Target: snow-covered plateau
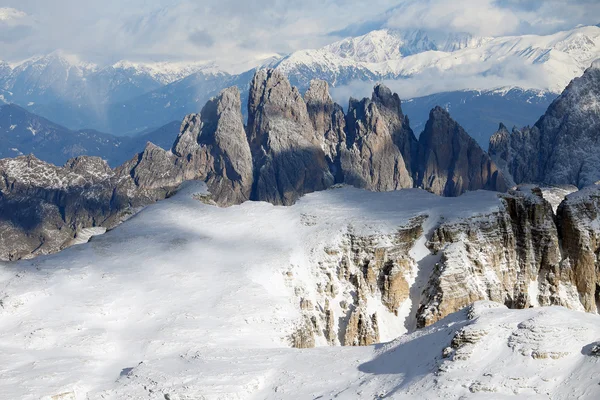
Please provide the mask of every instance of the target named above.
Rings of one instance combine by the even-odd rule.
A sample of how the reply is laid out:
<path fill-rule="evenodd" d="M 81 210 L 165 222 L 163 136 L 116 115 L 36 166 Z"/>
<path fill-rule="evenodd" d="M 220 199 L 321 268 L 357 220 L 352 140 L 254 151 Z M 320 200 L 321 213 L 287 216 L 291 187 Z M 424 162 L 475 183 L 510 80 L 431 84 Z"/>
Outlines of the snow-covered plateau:
<path fill-rule="evenodd" d="M 39 257 L 34 260 L 0 264 L 0 397 L 8 399 L 178 399 L 355 399 L 359 398 L 450 399 L 482 398 L 591 399 L 600 397 L 600 345 L 600 317 L 556 306 L 511 311 L 501 304 L 483 301 L 449 315 L 429 327 L 416 330 L 416 309 L 428 277 L 440 259 L 424 245 L 438 224 L 474 223 L 505 207 L 497 192 L 476 191 L 454 198 L 444 198 L 416 189 L 377 193 L 346 187 L 308 194 L 292 207 L 281 207 L 261 202 L 248 202 L 224 209 L 211 205 L 204 184 L 187 183 L 175 196 L 149 207 L 115 229 L 55 255 Z M 375 247 L 375 261 L 388 248 L 406 252 L 398 258 L 408 293 L 393 313 L 390 304 L 403 289 L 388 290 L 382 299 L 367 290 L 358 294 L 352 278 L 353 259 L 368 255 L 361 242 Z M 382 344 L 359 347 L 344 346 L 350 339 Z M 354 313 L 356 296 L 365 313 Z M 399 237 L 407 239 L 394 247 L 391 242 Z"/>

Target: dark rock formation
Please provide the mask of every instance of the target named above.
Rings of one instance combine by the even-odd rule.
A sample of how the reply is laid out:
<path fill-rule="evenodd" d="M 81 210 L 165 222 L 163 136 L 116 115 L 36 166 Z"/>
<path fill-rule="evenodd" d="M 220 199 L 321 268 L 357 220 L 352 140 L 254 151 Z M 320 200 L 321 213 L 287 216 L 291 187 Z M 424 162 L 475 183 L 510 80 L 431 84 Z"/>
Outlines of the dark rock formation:
<path fill-rule="evenodd" d="M 390 90 L 379 84 L 375 89 L 371 99 L 364 99 L 360 101 L 354 99 L 350 100 L 348 113 L 346 117 L 347 129 L 346 142 L 340 145 L 340 161 L 345 183 L 358 187 L 379 191 L 387 191 L 413 187 L 413 172 L 412 163 L 416 148 L 416 139 L 412 131 L 405 124 L 405 119 L 402 113 L 398 96 L 391 94 Z"/>
<path fill-rule="evenodd" d="M 457 196 L 465 192 L 480 189 L 493 190 L 503 192 L 507 190 L 507 184 L 502 174 L 491 159 L 467 133 L 450 117 L 449 113 L 440 107 L 436 107 L 432 110 L 424 131 L 419 138 L 419 167 L 417 175 L 417 185 L 436 194 L 446 196 Z"/>
<path fill-rule="evenodd" d="M 309 116 L 306 104 L 297 89 L 291 86 L 288 80 L 281 72 L 274 70 L 260 70 L 256 74 L 251 84 L 249 97 L 247 134 L 254 162 L 254 186 L 251 199 L 266 201 L 280 205 L 292 205 L 302 194 L 325 189 L 334 183 L 319 138 L 316 134 Z"/>
<path fill-rule="evenodd" d="M 532 128 L 526 127 L 520 130 L 515 128 L 511 133 L 503 126 L 491 137 L 489 151 L 491 156 L 503 170 L 508 175 L 518 183 L 571 184 L 581 188 L 592 184 L 600 179 L 600 159 L 597 155 L 600 151 L 600 65 L 590 67 L 580 78 L 574 79 L 565 90 L 550 106 L 547 111 Z"/>
<path fill-rule="evenodd" d="M 60 250 L 82 228 L 96 227 L 111 228 L 137 208 L 164 198 L 186 180 L 205 180 L 216 203 L 223 206 L 238 204 L 249 199 L 270 202 L 277 205 L 291 205 L 303 194 L 325 189 L 335 183 L 344 183 L 376 191 L 385 191 L 421 186 L 442 195 L 455 196 L 476 189 L 506 190 L 501 177 L 487 156 L 447 114 L 439 109 L 435 110 L 420 143 L 416 139 L 402 110 L 399 97 L 383 85 L 376 85 L 371 99 L 351 100 L 347 114 L 332 100 L 325 82 L 313 81 L 304 99 L 280 71 L 262 70 L 256 73 L 250 87 L 248 105 L 248 125 L 244 128 L 239 90 L 235 87 L 226 89 L 205 105 L 200 114 L 191 114 L 184 118 L 179 134 L 169 152 L 149 142 L 143 151 L 113 171 L 97 159 L 83 157 L 69 162 L 62 168 L 43 163 L 33 157 L 5 161 L 0 167 L 0 172 L 5 178 L 0 201 L 4 206 L 4 228 L 14 233 L 2 237 L 1 249 L 5 249 L 4 260 Z M 36 226 L 18 226 L 18 222 L 29 224 L 28 210 L 15 212 L 14 203 L 34 201 L 38 211 Z M 27 237 L 21 250 L 7 242 L 16 232 Z M 61 232 L 51 239 L 42 232 L 49 223 Z M 53 176 L 61 176 L 57 187 Z M 34 184 L 30 176 L 40 177 Z M 94 173 L 94 181 L 87 176 Z M 395 283 L 388 282 L 391 290 Z"/>

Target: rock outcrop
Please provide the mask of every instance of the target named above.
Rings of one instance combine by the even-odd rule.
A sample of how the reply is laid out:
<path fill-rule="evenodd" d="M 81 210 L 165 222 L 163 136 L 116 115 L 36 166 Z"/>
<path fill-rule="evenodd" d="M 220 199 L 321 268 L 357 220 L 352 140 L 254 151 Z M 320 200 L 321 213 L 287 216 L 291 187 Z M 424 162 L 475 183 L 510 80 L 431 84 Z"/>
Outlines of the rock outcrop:
<path fill-rule="evenodd" d="M 412 131 L 407 125 L 400 106 L 400 101 L 397 95 L 392 95 L 390 90 L 382 85 L 377 85 L 371 99 L 366 98 L 360 101 L 351 98 L 346 119 L 347 128 L 346 141 L 340 144 L 340 161 L 344 182 L 354 186 L 377 191 L 387 191 L 413 187 L 413 162 L 416 151 L 416 139 Z"/>
<path fill-rule="evenodd" d="M 563 92 L 550 106 L 547 111 L 534 126 L 521 129 L 514 128 L 511 133 L 502 125 L 499 130 L 490 140 L 489 152 L 492 157 L 516 183 L 540 183 L 552 185 L 569 184 L 582 188 L 600 180 L 600 143 L 598 139 L 600 132 L 600 67 L 596 65 L 586 70 L 582 77 L 574 79 Z"/>
<path fill-rule="evenodd" d="M 254 162 L 254 183 L 252 195 L 253 200 L 267 201 L 277 205 L 291 205 L 303 194 L 325 189 L 334 184 L 334 179 L 329 170 L 321 144 L 309 116 L 307 106 L 297 88 L 291 86 L 288 80 L 281 72 L 274 70 L 261 70 L 256 73 L 250 87 L 248 111 L 248 139 Z"/>
<path fill-rule="evenodd" d="M 418 313 L 418 326 L 427 326 L 478 300 L 490 300 L 504 304 L 510 308 L 524 308 L 541 305 L 560 305 L 577 309 L 581 308 L 576 287 L 572 283 L 570 270 L 563 265 L 560 252 L 561 238 L 556 226 L 551 205 L 543 198 L 539 188 L 526 186 L 502 196 L 503 209 L 490 215 L 476 216 L 457 223 L 442 223 L 434 232 L 428 243 L 432 252 L 442 255 L 431 277 Z"/>
<path fill-rule="evenodd" d="M 93 227 L 112 228 L 132 214 L 134 210 L 166 196 L 169 191 L 164 188 L 146 187 L 142 188 L 135 183 L 129 172 L 123 169 L 116 171 L 110 169 L 104 160 L 96 157 L 79 157 L 68 161 L 64 167 L 57 167 L 39 160 L 32 156 L 23 156 L 13 159 L 0 159 L 0 259 L 11 260 L 56 252 L 67 246 L 81 229 Z"/>
<path fill-rule="evenodd" d="M 562 247 L 564 256 L 563 267 L 568 272 L 570 281 L 576 286 L 581 303 L 587 312 L 599 312 L 600 308 L 600 226 L 597 221 L 600 213 L 600 186 L 595 185 L 570 195 L 562 202 L 557 211 L 558 228 L 562 239 Z"/>
<path fill-rule="evenodd" d="M 417 185 L 436 194 L 446 196 L 457 196 L 467 191 L 483 189 L 505 192 L 508 188 L 502 173 L 498 169 L 487 153 L 482 150 L 474 139 L 469 136 L 458 123 L 451 118 L 448 112 L 440 107 L 436 107 L 432 110 L 424 131 L 419 138 L 419 166 L 417 174 Z"/>
<path fill-rule="evenodd" d="M 420 186 L 442 195 L 457 196 L 468 190 L 486 189 L 504 191 L 506 187 L 492 162 L 448 115 L 434 109 L 432 120 L 419 143 L 410 128 L 408 118 L 403 114 L 399 97 L 383 85 L 376 86 L 370 99 L 351 100 L 347 115 L 332 99 L 325 82 L 313 81 L 304 98 L 279 70 L 259 70 L 255 75 L 250 88 L 248 104 L 248 124 L 244 128 L 239 90 L 235 87 L 226 89 L 204 106 L 200 113 L 186 116 L 181 125 L 180 133 L 169 152 L 149 142 L 143 151 L 119 167 L 104 172 L 111 177 L 95 185 L 98 213 L 106 219 L 97 216 L 95 211 L 81 211 L 85 216 L 72 215 L 79 222 L 70 222 L 66 216 L 61 224 L 55 217 L 48 217 L 59 229 L 62 224 L 70 224 L 73 228 L 62 231 L 65 240 L 74 238 L 75 230 L 94 227 L 109 228 L 116 225 L 105 220 L 123 212 L 129 214 L 135 209 L 164 198 L 184 181 L 201 180 L 206 182 L 214 200 L 218 205 L 226 206 L 250 200 L 267 201 L 277 205 L 291 205 L 303 194 L 326 189 L 335 183 L 343 183 L 375 191 L 387 191 Z M 35 253 L 38 247 L 54 252 L 63 247 L 56 244 L 39 247 L 41 242 L 49 244 L 48 238 L 31 243 L 15 253 L 10 243 L 0 243 L 12 259 Z M 23 183 L 10 192 L 11 201 L 28 201 L 30 189 Z M 66 181 L 64 191 L 81 193 L 90 189 Z M 65 209 L 61 198 L 45 198 L 49 208 Z M 35 189 L 51 187 L 52 182 L 43 179 Z M 31 175 L 33 167 L 25 163 L 23 176 Z M 23 219 L 24 224 L 28 217 L 18 213 L 10 220 Z M 59 174 L 69 174 L 72 168 L 67 165 Z M 390 290 L 396 290 L 396 282 L 389 281 Z M 13 224 L 10 228 L 12 232 L 20 231 Z M 445 144 L 452 144 L 449 155 L 446 148 Z M 44 169 L 61 170 L 47 165 Z"/>

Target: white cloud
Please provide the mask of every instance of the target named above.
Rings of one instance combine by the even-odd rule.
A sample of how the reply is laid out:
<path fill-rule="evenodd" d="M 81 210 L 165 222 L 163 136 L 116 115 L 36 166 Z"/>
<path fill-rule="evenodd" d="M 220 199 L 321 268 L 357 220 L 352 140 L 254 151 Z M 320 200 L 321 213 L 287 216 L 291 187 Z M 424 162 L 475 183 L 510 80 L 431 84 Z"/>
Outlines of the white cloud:
<path fill-rule="evenodd" d="M 453 1 L 431 0 L 408 1 L 394 10 L 387 22 L 388 27 L 403 29 L 416 29 L 439 30 L 470 33 L 483 36 L 497 36 L 514 31 L 519 27 L 520 19 L 512 9 L 498 7 L 493 0 L 469 0 Z"/>
<path fill-rule="evenodd" d="M 494 36 L 529 33 L 546 34 L 565 29 L 570 29 L 580 24 L 593 25 L 600 23 L 600 1 L 596 0 L 464 0 L 458 1 L 436 0 L 406 0 L 386 13 L 383 24 L 389 27 L 404 29 L 423 29 L 459 32 L 467 32 L 475 35 L 486 36 Z"/>
<path fill-rule="evenodd" d="M 288 53 L 299 49 L 319 47 L 336 39 L 331 33 L 362 24 L 371 27 L 385 25 L 400 28 L 422 28 L 450 31 L 464 31 L 484 35 L 497 35 L 511 33 L 555 30 L 561 27 L 600 22 L 600 2 L 596 0 L 468 0 L 450 2 L 446 0 L 400 0 L 350 0 L 306 0 L 299 2 L 284 0 L 103 0 L 0 0 L 0 14 L 0 54 L 11 61 L 59 49 L 78 54 L 94 62 L 109 62 L 124 58 L 136 61 L 189 60 L 206 60 L 213 59 L 222 64 L 230 64 L 274 53 Z"/>
<path fill-rule="evenodd" d="M 27 15 L 26 13 L 15 8 L 3 7 L 4 8 L 0 8 L 0 21 L 3 22 L 13 21 L 22 19 L 28 16 Z"/>
<path fill-rule="evenodd" d="M 486 90 L 513 86 L 529 89 L 545 89 L 551 86 L 550 77 L 544 70 L 544 66 L 539 64 L 524 64 L 522 59 L 515 57 L 507 57 L 500 61 L 496 59 L 493 60 L 455 66 L 451 69 L 445 70 L 434 68 L 427 69 L 414 76 L 396 80 L 386 80 L 382 82 L 404 99 L 408 99 L 438 93 L 469 89 L 470 90 Z M 370 97 L 373 87 L 373 82 L 355 81 L 348 85 L 332 88 L 331 93 L 335 101 L 345 107 L 349 97 Z"/>

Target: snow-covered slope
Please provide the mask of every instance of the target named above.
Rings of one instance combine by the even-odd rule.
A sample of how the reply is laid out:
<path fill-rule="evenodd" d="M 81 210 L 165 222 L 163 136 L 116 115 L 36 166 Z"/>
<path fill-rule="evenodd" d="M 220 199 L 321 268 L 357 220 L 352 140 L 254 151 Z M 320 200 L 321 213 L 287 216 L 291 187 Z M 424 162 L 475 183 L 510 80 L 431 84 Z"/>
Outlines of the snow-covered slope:
<path fill-rule="evenodd" d="M 347 80 L 336 79 L 340 72 L 352 67 L 357 77 L 372 74 L 379 79 L 410 79 L 401 85 L 411 88 L 411 93 L 405 93 L 404 97 L 422 96 L 443 91 L 474 89 L 490 89 L 502 87 L 514 87 L 543 90 L 560 93 L 571 79 L 580 75 L 600 54 L 600 28 L 594 26 L 580 28 L 545 36 L 532 35 L 490 38 L 479 38 L 468 36 L 449 37 L 433 40 L 424 32 L 402 32 L 390 30 L 374 31 L 356 38 L 346 39 L 317 50 L 307 50 L 294 53 L 279 62 L 278 67 L 301 82 L 308 79 L 307 73 L 328 70 L 334 75 L 332 82 L 338 86 L 351 83 Z M 444 78 L 453 78 L 453 82 L 429 82 Z"/>
<path fill-rule="evenodd" d="M 188 185 L 174 197 L 150 207 L 116 229 L 56 255 L 12 264 L 0 264 L 0 391 L 6 398 L 33 399 L 135 399 L 146 398 L 185 399 L 378 398 L 456 398 L 473 393 L 483 396 L 521 396 L 561 398 L 598 395 L 595 357 L 590 355 L 600 334 L 599 317 L 558 308 L 511 311 L 493 303 L 479 303 L 467 313 L 459 312 L 426 329 L 409 334 L 387 344 L 363 348 L 325 347 L 308 350 L 289 349 L 295 335 L 304 326 L 303 313 L 324 307 L 339 316 L 352 298 L 352 286 L 338 277 L 329 257 L 343 247 L 348 235 L 379 238 L 381 247 L 415 216 L 427 209 L 422 235 L 442 219 L 447 222 L 499 209 L 500 201 L 493 192 L 474 192 L 455 199 L 441 198 L 417 189 L 378 194 L 345 187 L 307 195 L 294 207 L 277 207 L 264 203 L 248 203 L 223 209 L 201 203 L 207 200 L 204 186 Z M 373 297 L 364 299 L 368 312 L 376 312 L 382 342 L 414 329 L 413 302 L 419 299 L 411 295 L 394 315 Z M 425 247 L 423 237 L 417 237 L 409 255 L 417 262 L 407 264 L 406 278 L 415 285 L 423 284 L 422 273 L 437 261 Z M 320 302 L 325 292 L 334 296 L 331 302 Z M 332 329 L 341 330 L 341 319 L 332 321 Z M 327 345 L 325 337 L 318 335 L 316 345 Z"/>

